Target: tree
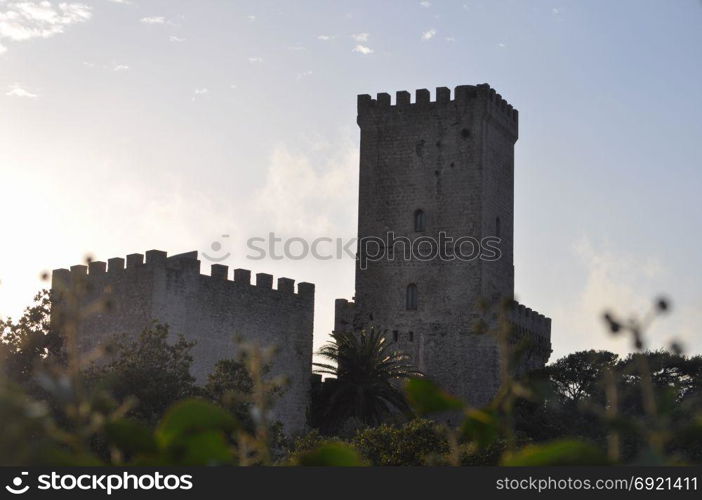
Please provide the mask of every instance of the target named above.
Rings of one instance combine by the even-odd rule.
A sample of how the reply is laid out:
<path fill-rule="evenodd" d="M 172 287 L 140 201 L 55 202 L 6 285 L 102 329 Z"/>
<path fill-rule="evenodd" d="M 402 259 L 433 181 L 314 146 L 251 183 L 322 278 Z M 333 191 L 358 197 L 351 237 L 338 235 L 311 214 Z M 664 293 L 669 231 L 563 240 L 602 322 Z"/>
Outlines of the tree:
<path fill-rule="evenodd" d="M 396 413 L 410 415 L 411 411 L 403 393 L 397 386 L 399 381 L 414 376 L 422 376 L 410 363 L 406 354 L 394 351 L 378 330 L 372 328 L 368 331 L 354 332 L 336 332 L 332 334 L 332 340 L 320 349 L 319 354 L 330 363 L 314 363 L 317 373 L 336 376 L 335 382 L 325 384 L 327 390 L 323 391 L 321 396 L 324 401 L 318 420 L 321 429 L 328 431 L 336 429 L 349 419 L 355 419 L 366 425 L 377 425 L 390 415 Z"/>
<path fill-rule="evenodd" d="M 606 438 L 606 431 L 600 410 L 605 404 L 604 376 L 607 370 L 615 370 L 618 360 L 618 355 L 608 351 L 587 350 L 573 353 L 557 360 L 543 369 L 530 374 L 528 383 L 534 393 L 534 397 L 517 401 L 515 407 L 515 430 L 537 442 L 550 440 L 556 437 L 563 437 L 575 435 L 602 443 Z"/>
<path fill-rule="evenodd" d="M 232 359 L 225 359 L 217 362 L 212 372 L 208 377 L 208 381 L 205 387 L 205 391 L 208 397 L 232 413 L 246 430 L 252 430 L 254 426 L 251 416 L 251 396 L 253 389 L 253 381 L 243 361 Z"/>
<path fill-rule="evenodd" d="M 563 398 L 564 402 L 570 402 L 577 403 L 587 398 L 603 399 L 602 379 L 606 370 L 614 369 L 618 360 L 618 355 L 607 351 L 588 350 L 576 352 L 560 359 L 546 368 L 546 372 L 556 388 L 557 393 Z"/>
<path fill-rule="evenodd" d="M 131 416 L 152 424 L 158 421 L 168 407 L 177 401 L 197 394 L 198 390 L 190 373 L 190 369 L 193 360 L 190 352 L 195 343 L 187 341 L 180 335 L 174 343 L 168 343 L 168 326 L 155 323 L 147 328 L 134 341 L 124 337 L 114 338 L 114 350 L 109 362 L 101 366 L 94 366 L 87 371 L 85 378 L 90 383 L 105 388 L 117 401 L 122 402 L 133 396 L 136 400 L 136 404 L 130 412 Z"/>
<path fill-rule="evenodd" d="M 34 298 L 34 304 L 26 308 L 21 318 L 15 323 L 10 317 L 5 320 L 0 319 L 0 364 L 7 378 L 28 388 L 32 383 L 33 374 L 39 364 L 50 362 L 61 362 L 63 357 L 61 336 L 50 328 L 50 317 L 51 299 L 50 292 L 44 288 Z"/>
<path fill-rule="evenodd" d="M 625 407 L 631 411 L 641 413 L 643 409 L 638 402 L 640 398 L 636 393 L 640 392 L 641 379 L 639 371 L 642 356 L 650 371 L 651 382 L 660 403 L 677 406 L 686 403 L 698 403 L 700 398 L 702 389 L 702 356 L 687 357 L 683 355 L 662 350 L 630 354 L 618 363 L 617 368 L 622 375 L 623 389 L 625 400 Z"/>

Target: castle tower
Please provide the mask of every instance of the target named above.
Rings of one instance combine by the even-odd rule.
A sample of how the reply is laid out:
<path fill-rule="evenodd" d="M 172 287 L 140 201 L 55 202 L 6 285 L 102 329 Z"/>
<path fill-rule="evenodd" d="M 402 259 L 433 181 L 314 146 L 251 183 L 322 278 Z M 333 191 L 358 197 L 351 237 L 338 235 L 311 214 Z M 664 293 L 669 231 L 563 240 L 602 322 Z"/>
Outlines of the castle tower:
<path fill-rule="evenodd" d="M 433 102 L 427 89 L 417 90 L 414 103 L 408 91 L 397 92 L 394 105 L 389 94 L 381 93 L 374 99 L 367 95 L 358 96 L 358 122 L 361 132 L 358 238 L 359 252 L 356 267 L 356 301 L 337 300 L 335 329 L 376 327 L 384 331 L 387 339 L 413 358 L 418 368 L 449 391 L 478 406 L 488 403 L 499 386 L 499 352 L 495 336 L 476 334 L 475 323 L 483 316 L 477 304 L 486 301 L 495 303 L 514 295 L 513 241 L 514 189 L 514 145 L 518 136 L 518 112 L 487 85 L 457 87 L 452 98 L 449 88 L 438 88 Z M 544 365 L 550 352 L 550 320 L 517 304 L 510 312 L 515 338 L 527 335 L 536 347 L 524 361 L 526 369 Z"/>

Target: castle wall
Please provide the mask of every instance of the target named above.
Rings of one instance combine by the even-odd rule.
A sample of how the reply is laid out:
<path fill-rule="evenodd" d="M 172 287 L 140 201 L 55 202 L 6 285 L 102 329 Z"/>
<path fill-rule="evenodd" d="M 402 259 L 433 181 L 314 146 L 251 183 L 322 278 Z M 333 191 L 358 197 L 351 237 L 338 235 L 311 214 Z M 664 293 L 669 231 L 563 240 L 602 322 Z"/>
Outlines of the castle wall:
<path fill-rule="evenodd" d="M 88 273 L 85 266 L 75 266 L 69 270 L 56 270 L 53 275 L 52 290 L 76 289 L 82 282 L 86 285 L 78 306 L 81 316 L 78 326 L 77 340 L 80 351 L 86 354 L 113 335 L 136 336 L 154 320 L 168 324 L 172 334 L 182 334 L 186 339 L 194 341 L 192 374 L 200 384 L 205 383 L 208 375 L 218 360 L 237 357 L 237 339 L 265 347 L 274 346 L 278 349 L 271 367 L 270 377 L 284 376 L 288 383 L 287 388 L 276 404 L 274 411 L 275 417 L 283 423 L 287 432 L 294 433 L 304 429 L 309 397 L 309 384 L 311 373 L 314 302 L 314 284 L 298 283 L 296 294 L 294 280 L 279 277 L 276 290 L 272 288 L 273 276 L 263 273 L 256 275 L 256 285 L 250 283 L 250 271 L 237 268 L 231 281 L 227 266 L 213 265 L 210 276 L 200 274 L 200 263 L 195 252 L 168 258 L 165 252 L 152 250 L 146 253 L 146 263 L 140 254 L 129 255 L 125 269 L 122 259 L 111 259 L 106 272 L 101 262 L 92 262 Z M 89 313 L 92 304 L 106 298 L 112 303 L 108 310 Z M 52 319 L 66 313 L 67 304 L 59 302 L 52 312 Z"/>

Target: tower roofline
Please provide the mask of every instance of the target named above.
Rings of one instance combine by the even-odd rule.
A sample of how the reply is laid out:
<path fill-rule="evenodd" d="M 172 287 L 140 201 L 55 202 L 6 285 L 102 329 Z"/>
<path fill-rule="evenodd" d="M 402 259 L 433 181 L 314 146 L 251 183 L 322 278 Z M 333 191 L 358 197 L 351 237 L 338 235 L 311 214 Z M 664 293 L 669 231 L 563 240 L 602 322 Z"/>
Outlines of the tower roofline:
<path fill-rule="evenodd" d="M 393 102 L 390 94 L 382 92 L 377 94 L 375 99 L 368 94 L 361 94 L 357 96 L 357 109 L 359 116 L 367 112 L 383 110 L 403 110 L 409 108 L 424 108 L 428 106 L 437 106 L 449 104 L 459 104 L 468 100 L 477 98 L 482 99 L 489 105 L 490 110 L 500 113 L 516 123 L 518 119 L 518 111 L 486 83 L 475 85 L 461 85 L 454 88 L 453 95 L 448 87 L 436 87 L 435 98 L 432 102 L 429 89 L 416 89 L 414 102 L 411 101 L 411 93 L 405 90 L 397 91 Z"/>

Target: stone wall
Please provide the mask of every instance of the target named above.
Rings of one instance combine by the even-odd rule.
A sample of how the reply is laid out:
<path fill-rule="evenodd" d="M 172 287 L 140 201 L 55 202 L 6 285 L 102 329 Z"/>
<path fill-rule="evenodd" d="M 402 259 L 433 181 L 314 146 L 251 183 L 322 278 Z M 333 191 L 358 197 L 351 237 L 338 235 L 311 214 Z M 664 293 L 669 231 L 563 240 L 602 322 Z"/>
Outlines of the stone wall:
<path fill-rule="evenodd" d="M 211 267 L 211 275 L 200 275 L 200 263 L 195 252 L 168 257 L 164 251 L 150 250 L 145 255 L 135 254 L 127 256 L 127 262 L 120 258 L 110 259 L 107 266 L 102 262 L 91 262 L 89 266 L 73 266 L 70 270 L 58 269 L 53 272 L 52 290 L 59 292 L 83 288 L 77 308 L 80 315 L 77 339 L 79 351 L 86 354 L 113 335 L 135 336 L 155 320 L 169 325 L 171 334 L 183 334 L 188 340 L 197 341 L 192 352 L 194 360 L 192 372 L 198 383 L 205 383 L 217 360 L 237 357 L 237 338 L 244 342 L 277 347 L 277 353 L 271 368 L 271 376 L 285 375 L 289 385 L 275 407 L 275 415 L 284 425 L 288 434 L 304 430 L 308 404 L 311 368 L 314 303 L 314 284 L 298 283 L 296 294 L 294 281 L 287 278 L 277 279 L 277 289 L 273 289 L 273 276 L 266 274 L 256 274 L 256 284 L 251 284 L 251 272 L 236 268 L 232 281 L 226 266 L 216 264 Z M 52 320 L 66 313 L 67 303 L 60 300 L 52 311 Z M 91 305 L 103 299 L 109 299 L 110 309 L 91 312 Z"/>

